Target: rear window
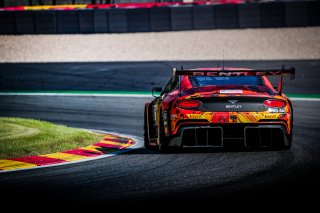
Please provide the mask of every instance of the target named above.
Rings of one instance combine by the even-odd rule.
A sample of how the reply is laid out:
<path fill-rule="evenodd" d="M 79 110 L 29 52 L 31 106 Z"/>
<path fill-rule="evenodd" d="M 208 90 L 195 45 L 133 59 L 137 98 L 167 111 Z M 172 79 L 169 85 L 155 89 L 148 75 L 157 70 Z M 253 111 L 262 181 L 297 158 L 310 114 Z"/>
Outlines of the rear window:
<path fill-rule="evenodd" d="M 223 77 L 203 76 L 189 76 L 189 80 L 193 87 L 201 86 L 218 85 L 246 85 L 263 86 L 263 81 L 261 77 L 259 76 L 239 76 Z"/>

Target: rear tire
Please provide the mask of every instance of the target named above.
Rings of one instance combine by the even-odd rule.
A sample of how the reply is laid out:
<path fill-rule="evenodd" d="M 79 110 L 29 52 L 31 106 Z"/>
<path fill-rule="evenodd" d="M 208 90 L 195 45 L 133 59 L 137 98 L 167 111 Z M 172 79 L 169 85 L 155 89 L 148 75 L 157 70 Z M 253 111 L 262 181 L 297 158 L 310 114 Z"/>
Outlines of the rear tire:
<path fill-rule="evenodd" d="M 282 148 L 285 150 L 290 150 L 292 146 L 293 140 L 293 135 L 290 136 L 289 145 L 286 146 L 286 145 Z"/>
<path fill-rule="evenodd" d="M 148 134 L 148 125 L 147 121 L 148 123 L 147 118 L 147 110 L 145 107 L 144 114 L 144 146 L 146 149 L 150 149 L 151 148 L 150 143 L 149 137 Z"/>
<path fill-rule="evenodd" d="M 293 142 L 293 109 L 291 105 L 291 133 L 289 137 L 289 144 L 288 146 L 284 146 L 284 150 L 290 150 L 292 146 Z"/>
<path fill-rule="evenodd" d="M 158 148 L 160 152 L 164 152 L 168 150 L 168 140 L 165 135 L 163 120 L 162 115 L 160 115 L 160 120 L 158 128 Z"/>

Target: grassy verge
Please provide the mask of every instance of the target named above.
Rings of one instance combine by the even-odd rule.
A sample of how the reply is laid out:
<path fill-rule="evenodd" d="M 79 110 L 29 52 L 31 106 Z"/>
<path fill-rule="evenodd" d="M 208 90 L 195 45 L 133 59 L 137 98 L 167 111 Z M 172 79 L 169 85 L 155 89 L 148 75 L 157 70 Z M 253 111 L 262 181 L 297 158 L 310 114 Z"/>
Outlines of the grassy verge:
<path fill-rule="evenodd" d="M 63 151 L 92 144 L 99 141 L 102 137 L 102 135 L 79 129 L 54 124 L 47 122 L 30 119 L 12 118 L 0 117 L 0 159 L 45 154 Z"/>

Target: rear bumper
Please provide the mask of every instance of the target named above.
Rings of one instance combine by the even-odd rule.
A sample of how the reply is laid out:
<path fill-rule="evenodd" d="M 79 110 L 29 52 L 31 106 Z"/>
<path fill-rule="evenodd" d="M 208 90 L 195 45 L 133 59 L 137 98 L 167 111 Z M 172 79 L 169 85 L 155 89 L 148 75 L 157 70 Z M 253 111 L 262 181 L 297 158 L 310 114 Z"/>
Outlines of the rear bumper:
<path fill-rule="evenodd" d="M 168 144 L 169 146 L 188 147 L 218 147 L 239 146 L 243 146 L 249 148 L 287 146 L 289 146 L 291 142 L 291 135 L 289 134 L 284 126 L 276 124 L 250 124 L 229 124 L 201 125 L 194 125 L 181 127 L 177 135 L 171 137 Z"/>

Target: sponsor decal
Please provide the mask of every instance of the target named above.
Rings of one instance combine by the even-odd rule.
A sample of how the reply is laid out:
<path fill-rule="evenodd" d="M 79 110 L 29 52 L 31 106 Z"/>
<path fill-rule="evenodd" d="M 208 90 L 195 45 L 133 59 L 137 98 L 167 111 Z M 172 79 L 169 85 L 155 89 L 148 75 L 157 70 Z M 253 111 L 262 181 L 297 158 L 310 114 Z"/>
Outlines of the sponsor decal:
<path fill-rule="evenodd" d="M 228 90 L 220 90 L 220 93 L 224 94 L 233 93 L 238 94 L 242 94 L 243 92 L 243 90 L 230 89 Z"/>
<path fill-rule="evenodd" d="M 261 71 L 252 71 L 246 72 L 242 71 L 236 72 L 223 72 L 219 71 L 217 72 L 212 71 L 214 72 L 207 72 L 207 76 L 241 76 L 259 76 L 276 75 L 280 75 L 283 73 L 280 71 L 271 71 L 267 72 Z M 194 71 L 193 75 L 205 75 L 204 72 L 202 72 L 198 74 L 195 72 Z"/>
<path fill-rule="evenodd" d="M 265 116 L 265 119 L 277 119 L 277 115 L 273 114 L 269 115 L 271 114 L 268 115 L 267 113 Z"/>
<path fill-rule="evenodd" d="M 241 109 L 242 107 L 242 105 L 226 105 L 226 109 Z"/>
<path fill-rule="evenodd" d="M 203 118 L 202 114 L 187 114 L 187 117 L 190 119 L 203 119 Z"/>
<path fill-rule="evenodd" d="M 268 108 L 268 112 L 273 113 L 285 113 L 285 109 L 283 108 Z"/>

